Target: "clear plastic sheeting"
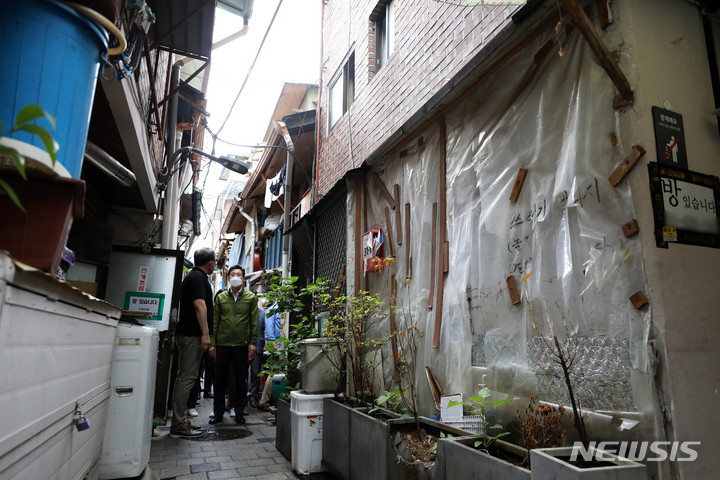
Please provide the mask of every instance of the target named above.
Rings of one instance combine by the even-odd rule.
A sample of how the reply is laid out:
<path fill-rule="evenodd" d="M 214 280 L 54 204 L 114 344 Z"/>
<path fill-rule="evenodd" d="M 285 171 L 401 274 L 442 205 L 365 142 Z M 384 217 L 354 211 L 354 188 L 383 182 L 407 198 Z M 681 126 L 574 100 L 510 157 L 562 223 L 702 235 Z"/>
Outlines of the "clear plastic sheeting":
<path fill-rule="evenodd" d="M 612 104 L 613 85 L 577 31 L 566 39 L 562 58 L 554 51 L 536 64 L 533 56 L 553 34 L 549 31 L 506 62 L 491 78 L 445 116 L 447 127 L 447 238 L 449 242 L 449 271 L 445 278 L 440 349 L 431 348 L 436 313 L 427 307 L 431 288 L 432 204 L 439 201 L 441 140 L 437 122 L 405 146 L 404 150 L 371 166 L 392 194 L 394 184 L 399 184 L 401 203 L 389 214 L 393 239 L 397 239 L 395 215 L 402 214 L 403 244 L 396 246 L 396 264 L 380 273 L 368 274 L 367 287 L 389 301 L 391 274 L 397 277 L 399 306 L 410 314 L 424 334 L 416 380 L 421 392 L 421 411 L 428 415 L 436 410 L 422 368 L 428 364 L 446 392 L 476 393 L 479 383 L 513 396 L 539 395 L 542 400 L 568 402 L 560 370 L 548 360 L 528 307 L 531 301 L 536 323 L 545 336 L 549 335 L 548 316 L 561 343 L 576 345 L 575 369 L 581 401 L 586 408 L 639 413 L 654 408 L 638 400 L 650 398 L 652 378 L 647 359 L 650 310 L 635 310 L 628 297 L 645 287 L 639 240 L 624 237 L 621 226 L 635 216 L 627 181 L 613 188 L 607 179 L 631 145 L 622 145 Z M 388 203 L 376 178 L 367 175 L 367 228 L 387 228 L 384 210 Z M 352 239 L 355 211 L 362 180 L 357 178 L 349 184 L 348 231 Z M 522 303 L 513 306 L 505 279 L 513 275 L 523 295 Z M 509 199 L 520 168 L 529 171 L 516 203 Z M 406 202 L 411 205 L 411 238 L 409 244 L 404 231 Z M 392 372 L 392 355 L 389 350 L 384 355 L 386 373 Z M 406 248 L 412 260 L 411 278 L 407 278 Z"/>

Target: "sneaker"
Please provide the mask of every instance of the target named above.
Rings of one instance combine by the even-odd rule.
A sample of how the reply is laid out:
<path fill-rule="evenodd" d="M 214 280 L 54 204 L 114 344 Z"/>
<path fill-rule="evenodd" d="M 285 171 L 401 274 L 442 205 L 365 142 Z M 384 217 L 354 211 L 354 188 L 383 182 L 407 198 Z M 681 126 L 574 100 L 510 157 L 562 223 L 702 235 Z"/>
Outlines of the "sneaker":
<path fill-rule="evenodd" d="M 186 414 L 190 417 L 197 417 L 199 416 L 198 412 L 195 408 L 191 408 L 187 410 Z"/>
<path fill-rule="evenodd" d="M 202 430 L 197 430 L 192 428 L 186 423 L 177 428 L 172 428 L 170 431 L 170 436 L 173 438 L 192 438 L 202 436 L 203 434 Z"/>
<path fill-rule="evenodd" d="M 258 410 L 266 412 L 270 411 L 269 405 L 267 404 L 262 404 L 262 403 L 257 406 Z"/>

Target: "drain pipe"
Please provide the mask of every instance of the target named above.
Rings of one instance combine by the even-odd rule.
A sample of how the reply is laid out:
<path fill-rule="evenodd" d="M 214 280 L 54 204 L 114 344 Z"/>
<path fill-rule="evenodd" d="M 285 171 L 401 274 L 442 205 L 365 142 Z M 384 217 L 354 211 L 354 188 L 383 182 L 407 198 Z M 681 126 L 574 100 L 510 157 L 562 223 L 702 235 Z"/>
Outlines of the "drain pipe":
<path fill-rule="evenodd" d="M 280 132 L 283 136 L 287 148 L 286 159 L 286 172 L 284 198 L 283 242 L 282 261 L 282 278 L 289 278 L 289 259 L 290 255 L 289 248 L 290 237 L 286 233 L 289 228 L 291 209 L 292 182 L 293 172 L 293 163 L 294 145 L 284 122 L 278 122 Z"/>
<path fill-rule="evenodd" d="M 253 273 L 254 263 L 255 248 L 255 244 L 257 239 L 257 227 L 255 219 L 246 213 L 242 208 L 243 207 L 238 206 L 238 210 L 241 215 L 247 219 L 247 221 L 251 222 L 252 232 L 251 234 L 252 238 L 251 252 L 250 259 L 250 263 L 246 270 L 245 276 L 248 276 Z"/>
<path fill-rule="evenodd" d="M 177 179 L 173 180 L 171 179 L 166 190 L 165 201 L 163 212 L 163 219 L 161 241 L 161 247 L 164 249 L 176 250 L 177 248 L 179 221 L 179 203 L 180 187 Z M 169 119 L 168 123 L 169 127 L 167 151 L 167 158 L 170 159 L 177 149 L 177 122 L 178 92 L 176 91 L 170 99 L 168 115 Z M 177 89 L 180 83 L 180 69 L 185 63 L 186 59 L 179 59 L 172 67 L 170 90 L 171 92 Z M 168 163 L 166 166 L 169 174 L 173 166 Z"/>
<path fill-rule="evenodd" d="M 249 29 L 248 22 L 248 18 L 244 16 L 244 24 L 242 29 L 217 42 L 211 45 L 213 51 L 241 37 L 247 34 Z"/>

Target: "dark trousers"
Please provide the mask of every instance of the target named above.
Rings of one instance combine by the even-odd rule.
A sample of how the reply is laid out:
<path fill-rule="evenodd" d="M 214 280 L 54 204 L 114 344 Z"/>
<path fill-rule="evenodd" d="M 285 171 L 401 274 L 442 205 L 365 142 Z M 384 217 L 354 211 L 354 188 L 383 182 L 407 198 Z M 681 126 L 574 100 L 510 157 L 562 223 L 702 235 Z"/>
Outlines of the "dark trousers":
<path fill-rule="evenodd" d="M 228 383 L 228 371 L 231 363 L 233 367 L 233 371 L 236 387 L 236 394 L 234 400 L 234 407 L 236 416 L 241 415 L 246 406 L 247 385 L 248 351 L 248 346 L 216 346 L 215 383 L 215 392 L 213 405 L 215 417 L 222 417 L 225 411 L 225 395 Z"/>
<path fill-rule="evenodd" d="M 257 350 L 252 357 L 250 372 L 250 388 L 248 396 L 253 398 L 255 402 L 259 402 L 260 398 L 260 379 L 259 375 L 262 369 L 264 358 L 262 350 L 258 354 Z"/>
<path fill-rule="evenodd" d="M 205 395 L 208 395 L 212 393 L 212 387 L 214 382 L 215 372 L 215 362 L 213 358 L 209 356 L 209 352 L 205 352 L 205 355 L 203 356 L 204 376 L 204 384 L 203 386 Z"/>

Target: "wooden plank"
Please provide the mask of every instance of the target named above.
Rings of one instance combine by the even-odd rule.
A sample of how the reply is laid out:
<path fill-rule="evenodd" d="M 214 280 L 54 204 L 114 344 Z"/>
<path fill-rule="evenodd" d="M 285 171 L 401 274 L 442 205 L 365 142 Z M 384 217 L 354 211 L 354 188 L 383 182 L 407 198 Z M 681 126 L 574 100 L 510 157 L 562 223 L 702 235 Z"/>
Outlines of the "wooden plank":
<path fill-rule="evenodd" d="M 622 226 L 623 233 L 626 238 L 630 238 L 631 237 L 639 232 L 639 228 L 637 220 L 633 219 L 628 222 Z"/>
<path fill-rule="evenodd" d="M 389 245 L 390 253 L 390 257 L 395 257 L 395 246 L 393 240 L 392 226 L 390 218 L 389 209 L 387 206 L 384 210 L 385 214 L 386 228 L 387 244 Z"/>
<path fill-rule="evenodd" d="M 412 277 L 411 264 L 411 248 L 410 211 L 410 204 L 406 202 L 405 207 L 405 235 L 406 243 L 405 247 L 406 255 L 406 280 L 408 284 Z"/>
<path fill-rule="evenodd" d="M 381 192 L 393 210 L 395 209 L 395 201 L 393 197 L 390 193 L 380 177 L 375 171 L 371 171 L 371 175 L 377 182 L 381 188 Z"/>
<path fill-rule="evenodd" d="M 444 115 L 439 118 L 440 141 L 439 142 L 440 149 L 439 162 L 439 189 L 440 199 L 438 207 L 439 225 L 439 246 L 445 246 L 447 235 L 447 199 L 446 195 L 447 191 L 446 178 L 447 148 L 447 129 Z M 445 269 L 443 264 L 442 272 L 438 272 L 436 301 L 435 304 L 435 323 L 434 327 L 432 348 L 439 349 L 442 319 L 442 315 L 444 296 L 444 291 Z"/>
<path fill-rule="evenodd" d="M 441 246 L 442 256 L 442 272 L 444 273 L 448 273 L 449 271 L 449 241 L 444 241 Z"/>
<path fill-rule="evenodd" d="M 520 294 L 518 289 L 515 277 L 511 275 L 506 278 L 507 285 L 509 294 L 513 305 L 520 304 L 521 300 Z"/>
<path fill-rule="evenodd" d="M 596 0 L 596 4 L 601 28 L 604 30 L 611 24 L 610 20 L 609 15 L 607 0 Z"/>
<path fill-rule="evenodd" d="M 362 181 L 363 212 L 363 229 L 361 235 L 365 232 L 369 231 L 368 214 L 368 180 L 367 176 L 363 176 Z M 363 286 L 362 290 L 369 291 L 369 276 L 364 274 L 363 279 Z"/>
<path fill-rule="evenodd" d="M 638 291 L 630 297 L 629 298 L 633 305 L 636 309 L 639 309 L 648 304 L 649 304 L 649 302 L 645 296 L 642 291 Z"/>
<path fill-rule="evenodd" d="M 631 151 L 618 166 L 608 179 L 612 186 L 616 186 L 637 163 L 639 159 L 645 155 L 646 151 L 641 145 L 634 145 Z"/>
<path fill-rule="evenodd" d="M 397 241 L 397 245 L 402 245 L 402 230 L 401 215 L 400 208 L 396 208 L 396 225 Z M 400 205 L 400 194 L 399 185 L 395 183 L 394 188 L 394 195 L 396 207 Z"/>
<path fill-rule="evenodd" d="M 518 172 L 514 186 L 510 196 L 510 201 L 515 202 L 517 201 L 525 180 L 527 173 L 527 169 L 520 168 Z"/>
<path fill-rule="evenodd" d="M 430 289 L 428 301 L 428 309 L 433 309 L 435 283 L 436 267 L 437 231 L 437 220 L 438 204 L 433 202 L 432 213 L 432 223 L 431 262 L 430 285 Z"/>
<path fill-rule="evenodd" d="M 628 99 L 633 97 L 633 93 L 629 82 L 617 64 L 613 59 L 608 50 L 600 38 L 592 23 L 585 12 L 579 4 L 578 0 L 561 0 L 566 9 L 581 32 L 602 67 L 606 72 L 619 92 L 622 99 Z"/>

